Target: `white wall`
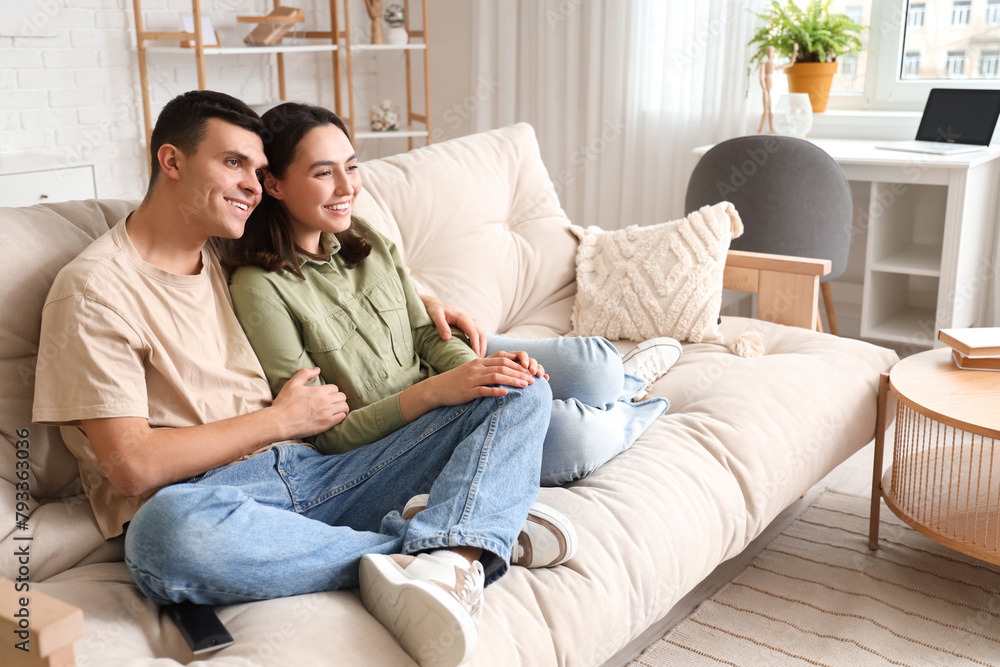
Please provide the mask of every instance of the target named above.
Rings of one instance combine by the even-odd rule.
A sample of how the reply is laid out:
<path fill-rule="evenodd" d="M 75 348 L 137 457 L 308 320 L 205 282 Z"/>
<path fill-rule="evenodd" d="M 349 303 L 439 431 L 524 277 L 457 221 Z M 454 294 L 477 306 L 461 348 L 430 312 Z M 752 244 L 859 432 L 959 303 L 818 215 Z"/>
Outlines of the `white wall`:
<path fill-rule="evenodd" d="M 474 82 L 472 73 L 474 40 L 472 25 L 472 9 L 470 0 L 428 0 L 430 33 L 432 140 L 436 142 L 473 133 L 472 117 L 481 100 L 482 88 L 481 82 Z"/>
<path fill-rule="evenodd" d="M 134 54 L 128 50 L 134 42 L 127 28 L 131 15 L 124 10 L 124 0 L 4 0 L 4 13 L 20 4 L 20 21 L 4 26 L 0 44 L 0 153 L 48 152 L 57 163 L 70 165 L 97 160 L 101 196 L 133 196 L 141 191 L 140 162 L 143 150 L 137 92 Z M 31 37 L 11 35 L 45 35 Z"/>
<path fill-rule="evenodd" d="M 0 0 L 0 154 L 45 153 L 57 164 L 70 165 L 94 162 L 99 197 L 138 198 L 144 193 L 147 171 L 132 0 Z M 471 80 L 471 11 L 464 0 L 429 0 L 432 118 L 435 141 L 468 133 Z M 207 86 L 257 104 L 278 98 L 276 59 L 272 54 L 206 57 Z M 400 53 L 354 59 L 357 122 L 367 124 L 367 106 L 389 94 L 400 107 L 406 106 Z M 287 97 L 334 108 L 331 54 L 286 54 Z M 191 55 L 150 54 L 149 71 L 153 117 L 167 100 L 184 91 L 198 88 L 193 50 Z M 202 0 L 202 13 L 211 19 L 224 45 L 239 45 L 252 26 L 235 22 L 235 15 L 267 14 L 273 4 L 268 0 Z M 143 18 L 146 30 L 179 30 L 181 14 L 191 14 L 190 0 L 143 0 Z M 308 28 L 329 29 L 329 0 L 300 0 L 286 3 L 304 8 Z M 351 0 L 352 40 L 367 43 L 371 26 L 361 0 Z M 365 141 L 358 149 L 363 159 L 407 150 L 405 140 Z M 416 103 L 423 106 L 422 56 L 415 50 Z M 420 2 L 410 1 L 414 12 L 420 12 Z M 375 73 L 390 86 L 379 85 Z"/>

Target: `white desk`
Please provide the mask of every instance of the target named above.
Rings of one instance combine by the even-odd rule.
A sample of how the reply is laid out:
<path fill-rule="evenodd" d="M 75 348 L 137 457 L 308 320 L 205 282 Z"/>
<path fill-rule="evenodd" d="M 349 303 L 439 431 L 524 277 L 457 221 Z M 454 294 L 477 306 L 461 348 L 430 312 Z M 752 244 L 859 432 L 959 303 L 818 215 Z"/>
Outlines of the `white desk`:
<path fill-rule="evenodd" d="M 867 201 L 855 200 L 853 238 L 867 233 L 860 330 L 863 337 L 928 347 L 934 346 L 939 328 L 962 327 L 978 325 L 989 282 L 997 279 L 995 252 L 1000 168 L 1000 146 L 950 157 L 879 149 L 869 140 L 810 139 L 839 163 L 849 180 L 859 182 L 868 193 Z M 710 145 L 694 150 L 699 155 L 706 153 Z"/>

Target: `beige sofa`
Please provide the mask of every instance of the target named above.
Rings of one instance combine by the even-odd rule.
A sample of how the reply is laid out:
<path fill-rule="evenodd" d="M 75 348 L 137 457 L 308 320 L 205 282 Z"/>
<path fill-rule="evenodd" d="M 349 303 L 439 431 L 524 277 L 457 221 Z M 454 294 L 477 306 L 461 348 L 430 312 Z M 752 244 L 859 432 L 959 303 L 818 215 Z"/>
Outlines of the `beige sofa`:
<path fill-rule="evenodd" d="M 597 665 L 623 659 L 622 651 L 720 563 L 737 554 L 787 506 L 874 436 L 877 378 L 896 361 L 894 353 L 868 344 L 758 320 L 724 318 L 723 329 L 729 338 L 752 327 L 764 333 L 766 355 L 745 359 L 710 344 L 686 344 L 682 359 L 652 390 L 671 399 L 671 409 L 631 448 L 589 478 L 565 488 L 543 489 L 540 497 L 572 518 L 579 533 L 579 553 L 565 566 L 544 570 L 515 569 L 488 590 L 475 665 Z M 78 665 L 170 665 L 194 660 L 173 624 L 136 590 L 122 561 L 122 540 L 103 541 L 80 486 L 75 460 L 63 446 L 58 431 L 30 423 L 34 365 L 46 363 L 50 340 L 37 347 L 41 305 L 57 270 L 130 209 L 129 202 L 97 200 L 0 210 L 0 272 L 0 516 L 0 576 L 13 580 L 20 572 L 14 549 L 30 543 L 30 589 L 70 604 L 43 614 L 44 598 L 32 598 L 33 630 L 44 635 L 49 654 L 68 636 Z M 398 243 L 420 288 L 471 312 L 485 329 L 526 337 L 567 334 L 574 297 L 575 241 L 542 163 L 532 128 L 519 125 L 364 164 L 360 212 Z M 383 628 L 364 610 L 355 591 L 340 591 L 220 608 L 219 614 L 236 639 L 235 645 L 201 659 L 213 665 L 413 665 Z M 824 263 L 791 262 L 794 271 L 780 281 L 781 301 L 767 312 L 770 319 L 792 318 L 808 327 L 813 316 L 816 276 Z M 729 279 L 744 286 L 773 284 L 777 263 L 736 255 Z M 27 531 L 16 529 L 17 441 L 31 451 Z M 12 624 L 13 582 L 2 582 L 3 616 Z M 83 636 L 73 644 L 74 607 L 83 611 Z M 794 296 L 793 285 L 806 285 L 805 301 Z M 8 627 L 3 629 L 4 650 L 12 642 Z"/>

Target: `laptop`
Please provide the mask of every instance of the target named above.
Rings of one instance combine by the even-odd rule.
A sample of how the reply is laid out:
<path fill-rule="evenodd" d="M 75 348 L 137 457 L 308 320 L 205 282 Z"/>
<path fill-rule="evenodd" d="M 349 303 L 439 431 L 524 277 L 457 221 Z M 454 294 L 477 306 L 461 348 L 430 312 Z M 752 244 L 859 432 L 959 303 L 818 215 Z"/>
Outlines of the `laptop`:
<path fill-rule="evenodd" d="M 977 151 L 989 147 L 1000 113 L 1000 90 L 946 89 L 932 89 L 927 99 L 915 141 L 888 142 L 876 147 L 883 149 L 944 155 Z"/>

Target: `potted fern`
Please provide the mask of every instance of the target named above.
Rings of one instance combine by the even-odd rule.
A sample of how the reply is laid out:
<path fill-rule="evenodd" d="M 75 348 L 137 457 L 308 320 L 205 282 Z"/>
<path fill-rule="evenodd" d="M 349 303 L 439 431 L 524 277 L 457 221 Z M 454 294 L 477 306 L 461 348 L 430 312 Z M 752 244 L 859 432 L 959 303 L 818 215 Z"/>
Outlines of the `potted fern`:
<path fill-rule="evenodd" d="M 838 67 L 837 56 L 863 51 L 864 47 L 860 37 L 866 28 L 844 14 L 829 14 L 830 0 L 810 0 L 803 9 L 793 0 L 786 0 L 783 4 L 777 0 L 772 0 L 769 9 L 756 15 L 766 22 L 752 38 L 749 45 L 757 47 L 750 62 L 757 63 L 766 58 L 768 47 L 774 47 L 777 57 L 791 58 L 796 44 L 798 45 L 798 55 L 794 65 L 786 69 L 789 91 L 808 93 L 814 112 L 819 113 L 825 110 L 833 77 Z"/>

